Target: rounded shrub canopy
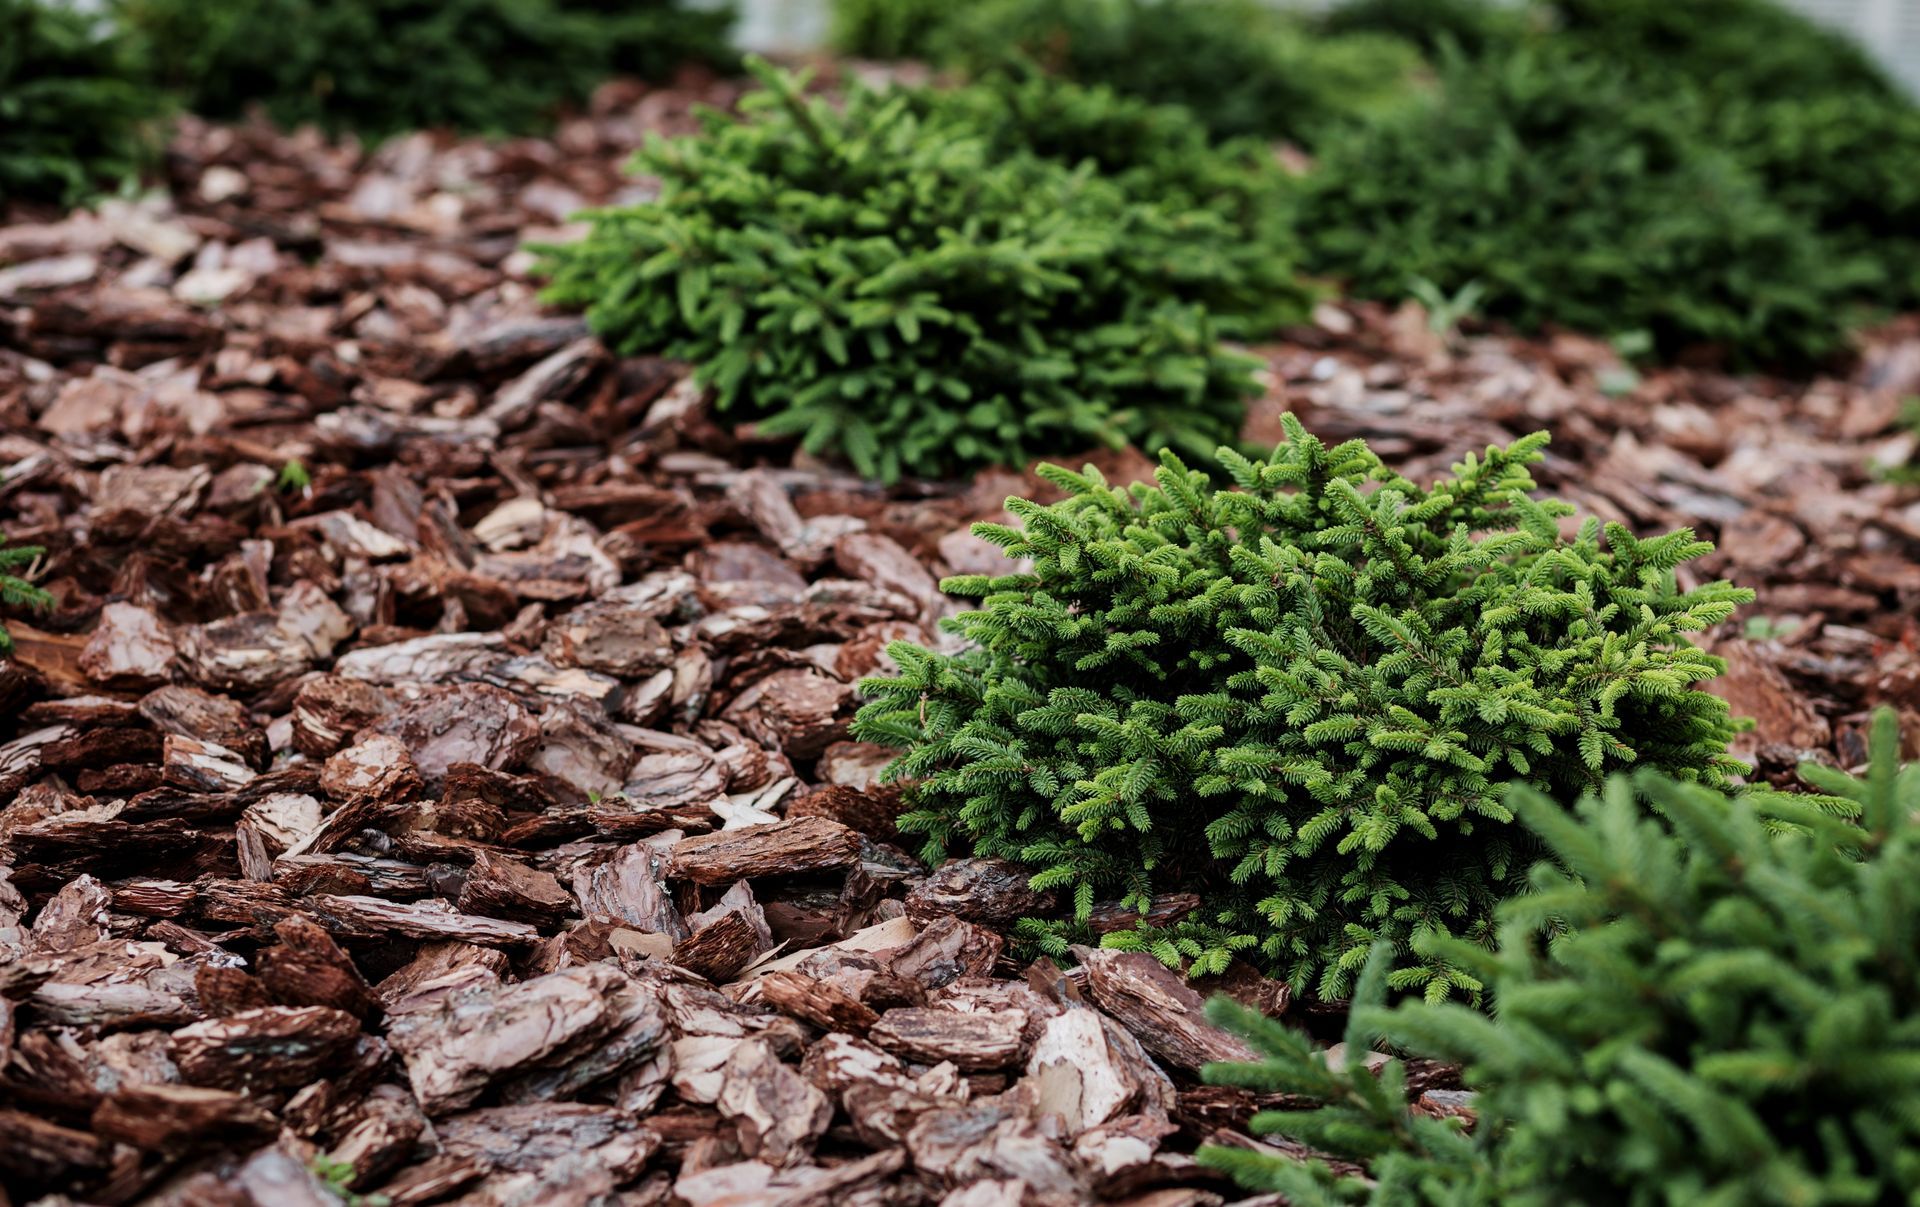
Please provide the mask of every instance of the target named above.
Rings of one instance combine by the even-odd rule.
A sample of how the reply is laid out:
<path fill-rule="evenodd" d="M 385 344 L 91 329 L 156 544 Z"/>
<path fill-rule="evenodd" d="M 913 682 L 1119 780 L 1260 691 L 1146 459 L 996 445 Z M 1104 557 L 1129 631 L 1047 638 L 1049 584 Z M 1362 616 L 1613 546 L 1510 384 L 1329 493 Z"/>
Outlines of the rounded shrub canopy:
<path fill-rule="evenodd" d="M 842 455 L 867 476 L 946 475 L 984 464 L 1022 465 L 1046 452 L 1124 442 L 1203 453 L 1237 434 L 1258 362 L 1220 344 L 1300 311 L 1304 295 L 1283 258 L 1222 207 L 1151 203 L 1138 195 L 1163 161 L 1143 156 L 1144 175 L 1103 176 L 1093 158 L 1070 164 L 1009 143 L 1007 104 L 851 85 L 841 109 L 802 94 L 797 80 L 760 66 L 766 89 L 745 99 L 742 119 L 709 112 L 700 135 L 651 143 L 637 164 L 662 182 L 656 202 L 598 212 L 584 241 L 547 249 L 551 301 L 584 308 L 595 328 L 624 353 L 656 352 L 691 361 L 722 407 L 759 421 L 763 433 L 799 435 L 809 452 Z"/>
<path fill-rule="evenodd" d="M 1202 1149 L 1199 1158 L 1253 1189 L 1281 1191 L 1291 1202 L 1536 1207 L 1573 1203 L 1838 1205 L 1912 1202 L 1920 1185 L 1920 764 L 1899 769 L 1895 713 L 1876 717 L 1864 779 L 1809 765 L 1801 773 L 1824 797 L 1755 790 L 1739 797 L 1646 772 L 1617 777 L 1569 810 L 1524 787 L 1512 795 L 1520 820 L 1551 856 L 1536 867 L 1527 890 L 1502 906 L 1497 953 L 1435 938 L 1422 945 L 1476 969 L 1487 983 L 1492 1015 L 1451 1003 L 1407 1003 L 1385 1010 L 1384 946 L 1355 996 L 1344 1069 L 1283 1024 L 1222 998 L 1208 1007 L 1216 1019 L 1248 1035 L 1266 1060 L 1206 1067 L 1207 1080 L 1303 1096 L 1323 1105 L 1255 1115 L 1255 1132 L 1279 1133 L 1367 1166 L 1367 1182 L 1314 1163 L 1226 1146 Z M 1408 1110 L 1406 1067 L 1394 1060 L 1375 1073 L 1364 1058 L 1381 1038 L 1412 1055 L 1462 1064 L 1477 1121 L 1470 1138 L 1430 1113 Z"/>
<path fill-rule="evenodd" d="M 1646 541 L 1590 520 L 1569 540 L 1558 527 L 1570 507 L 1529 497 L 1543 434 L 1468 459 L 1427 490 L 1392 473 L 1358 440 L 1328 448 L 1287 416 L 1289 440 L 1263 461 L 1220 451 L 1237 489 L 1218 489 L 1168 453 L 1153 485 L 1109 486 L 1094 472 L 1042 471 L 1069 496 L 1052 506 L 1010 499 L 1021 527 L 976 526 L 1030 571 L 947 580 L 947 590 L 982 602 L 948 623 L 971 647 L 953 656 L 896 643 L 899 677 L 869 680 L 856 734 L 906 749 L 892 774 L 915 782 L 901 829 L 925 835 L 927 859 L 968 851 L 1026 862 L 1037 886 L 1067 889 L 1080 919 L 1104 896 L 1145 911 L 1156 890 L 1200 890 L 1207 905 L 1173 930 L 1107 936 L 1206 973 L 1242 953 L 1326 998 L 1342 995 L 1376 937 L 1402 944 L 1423 926 L 1488 939 L 1494 903 L 1519 884 L 1536 851 L 1501 798 L 1512 780 L 1575 793 L 1618 767 L 1645 766 L 1716 785 L 1742 767 L 1724 751 L 1732 728 L 1724 702 L 1690 688 L 1722 667 L 1684 637 L 1724 619 L 1752 594 L 1720 583 L 1679 591 L 1674 568 L 1711 548 L 1684 530 Z M 1473 993 L 1478 983 L 1442 963 L 1409 958 L 1395 984 Z"/>

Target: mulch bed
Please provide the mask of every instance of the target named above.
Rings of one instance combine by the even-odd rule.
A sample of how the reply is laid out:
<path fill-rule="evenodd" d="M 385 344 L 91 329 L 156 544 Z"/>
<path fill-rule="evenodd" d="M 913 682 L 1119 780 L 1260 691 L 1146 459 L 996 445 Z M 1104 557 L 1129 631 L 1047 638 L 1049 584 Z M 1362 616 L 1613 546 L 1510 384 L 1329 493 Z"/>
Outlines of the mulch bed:
<path fill-rule="evenodd" d="M 927 870 L 891 828 L 897 792 L 874 782 L 887 753 L 846 739 L 857 679 L 881 669 L 889 640 L 941 641 L 939 576 L 1002 564 L 966 527 L 1040 482 L 1011 471 L 884 491 L 710 415 L 679 365 L 610 356 L 577 319 L 540 308 L 521 241 L 562 236 L 569 213 L 646 189 L 618 169 L 645 129 L 685 129 L 689 101 L 732 97 L 718 84 L 691 90 L 612 89 L 550 140 L 493 144 L 405 137 L 372 153 L 252 127 L 184 126 L 168 160 L 173 199 L 0 228 L 0 517 L 11 540 L 50 548 L 39 577 L 59 606 L 7 621 L 17 643 L 0 681 L 0 1201 L 273 1205 L 335 1202 L 321 1180 L 403 1204 L 1215 1203 L 1241 1197 L 1192 1161 L 1198 1142 L 1244 1143 L 1251 1096 L 1198 1084 L 1198 1066 L 1247 1051 L 1198 1015 L 1204 989 L 1287 1010 L 1285 989 L 1246 970 L 1197 990 L 1143 956 L 1089 951 L 1071 972 L 1011 957 L 1007 925 L 1045 905 L 1009 869 L 971 860 Z M 1791 384 L 1673 368 L 1637 380 L 1593 340 L 1436 336 L 1419 310 L 1333 305 L 1270 349 L 1272 388 L 1249 425 L 1270 438 L 1285 407 L 1326 438 L 1362 437 L 1415 476 L 1539 426 L 1556 434 L 1542 482 L 1587 510 L 1647 532 L 1689 524 L 1722 546 L 1698 571 L 1758 588 L 1765 632 L 1711 636 L 1732 671 L 1715 687 L 1760 723 L 1742 750 L 1781 783 L 1801 758 L 1859 764 L 1866 710 L 1888 702 L 1920 722 L 1920 493 L 1875 481 L 1867 466 L 1914 454 L 1894 422 L 1901 395 L 1920 392 L 1920 322 L 1875 331 L 1850 378 Z M 1448 1069 L 1420 1068 L 1427 1109 L 1463 1111 Z M 1151 468 L 1130 452 L 1096 457 L 1111 477 Z"/>

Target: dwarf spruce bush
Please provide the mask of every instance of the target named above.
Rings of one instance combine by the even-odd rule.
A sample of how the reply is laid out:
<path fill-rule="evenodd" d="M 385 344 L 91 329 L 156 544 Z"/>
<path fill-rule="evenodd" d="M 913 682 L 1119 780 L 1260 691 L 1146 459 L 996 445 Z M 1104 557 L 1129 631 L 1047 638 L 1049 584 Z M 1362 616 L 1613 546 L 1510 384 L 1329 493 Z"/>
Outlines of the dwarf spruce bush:
<path fill-rule="evenodd" d="M 1110 486 L 1094 471 L 1042 470 L 1068 497 L 1055 505 L 1008 501 L 1021 526 L 980 525 L 974 530 L 1032 566 L 1027 572 L 948 579 L 944 589 L 982 602 L 948 624 L 969 646 L 950 656 L 901 642 L 890 648 L 901 675 L 867 681 L 856 733 L 905 750 L 890 774 L 913 783 L 901 830 L 923 835 L 928 861 L 968 852 L 1027 863 L 1036 886 L 1064 889 L 1080 919 L 1104 896 L 1143 908 L 1156 890 L 1200 890 L 1206 909 L 1170 932 L 1125 932 L 1117 941 L 1209 973 L 1240 953 L 1324 998 L 1342 995 L 1376 938 L 1402 946 L 1423 926 L 1486 941 L 1495 902 L 1519 885 L 1536 849 L 1502 800 L 1511 780 L 1575 794 L 1618 767 L 1643 766 L 1717 785 L 1739 766 L 1724 751 L 1731 728 L 1725 703 L 1690 687 L 1722 669 L 1684 636 L 1723 620 L 1752 594 L 1720 583 L 1679 591 L 1674 569 L 1710 549 L 1684 530 L 1646 541 L 1590 520 L 1567 540 L 1557 526 L 1570 507 L 1530 496 L 1544 434 L 1468 459 L 1426 490 L 1390 472 L 1359 440 L 1328 448 L 1287 416 L 1288 441 L 1263 461 L 1219 452 L 1237 489 L 1219 489 L 1166 453 L 1154 485 Z M 1444 962 L 1409 957 L 1395 985 L 1472 994 L 1478 984 Z"/>
<path fill-rule="evenodd" d="M 1773 98 L 1784 102 L 1849 93 L 1865 93 L 1893 101 L 1899 92 L 1862 47 L 1847 36 L 1796 12 L 1775 0 L 1692 0 L 1684 5 L 1661 0 L 1536 0 L 1535 7 L 1544 10 L 1545 25 L 1587 54 L 1606 57 L 1642 75 L 1650 83 L 1686 81 L 1728 102 Z"/>
<path fill-rule="evenodd" d="M 1282 168 L 1270 144 L 1251 138 L 1216 140 L 1184 106 L 1155 103 L 1123 94 L 1106 85 L 1082 85 L 1023 68 L 984 76 L 975 87 L 913 93 L 923 112 L 977 126 L 995 158 L 1029 153 L 1073 168 L 1088 164 L 1139 202 L 1179 212 L 1208 211 L 1227 219 L 1236 231 L 1247 288 L 1235 307 L 1281 320 L 1303 314 L 1311 296 L 1285 269 L 1302 255 L 1296 221 L 1298 182 Z"/>
<path fill-rule="evenodd" d="M 53 596 L 15 571 L 23 572 L 47 552 L 40 546 L 8 546 L 0 539 L 0 604 L 10 609 L 41 609 L 51 607 L 55 601 Z M 0 655 L 12 650 L 12 638 L 0 624 Z"/>
<path fill-rule="evenodd" d="M 1726 151 L 1755 176 L 1771 199 L 1819 233 L 1833 257 L 1867 273 L 1856 293 L 1887 308 L 1920 304 L 1920 172 L 1920 107 L 1899 90 L 1855 41 L 1771 0 L 1706 0 L 1680 5 L 1654 0 L 1553 0 L 1543 5 L 1560 41 L 1626 72 L 1648 103 L 1670 103 L 1674 94 L 1688 95 L 1704 127 L 1704 138 Z"/>
<path fill-rule="evenodd" d="M 795 79 L 756 65 L 767 87 L 744 100 L 741 118 L 708 112 L 700 135 L 649 144 L 636 163 L 662 182 L 655 202 L 593 213 L 591 234 L 578 243 L 546 249 L 550 301 L 585 309 L 593 327 L 622 352 L 655 352 L 691 361 L 722 409 L 759 422 L 762 432 L 798 435 L 809 452 L 842 455 L 868 476 L 944 475 L 987 463 L 1020 465 L 1047 451 L 1126 441 L 1199 453 L 1237 435 L 1257 362 L 1220 345 L 1301 313 L 1303 294 L 1281 252 L 1229 215 L 1233 198 L 1205 206 L 1144 201 L 1140 175 L 1104 176 L 1092 159 L 1070 164 L 1023 147 L 1003 102 L 850 86 L 842 109 L 803 95 Z M 1164 171 L 1150 152 L 1140 152 L 1143 172 Z"/>
<path fill-rule="evenodd" d="M 153 156 L 163 107 L 139 85 L 137 68 L 127 43 L 95 17 L 37 0 L 0 0 L 0 206 L 13 199 L 72 204 L 137 175 Z"/>
<path fill-rule="evenodd" d="M 1450 295 L 1478 281 L 1487 315 L 1533 329 L 1550 323 L 1598 333 L 1646 332 L 1663 355 L 1707 347 L 1734 361 L 1808 366 L 1844 349 L 1849 306 L 1873 275 L 1871 266 L 1834 255 L 1813 222 L 1780 202 L 1749 167 L 1709 138 L 1697 102 L 1684 95 L 1649 98 L 1629 74 L 1542 42 L 1492 60 L 1449 59 L 1434 102 L 1370 126 L 1328 146 L 1308 180 L 1302 222 L 1312 268 L 1343 279 L 1363 296 L 1401 297 L 1421 277 Z"/>
<path fill-rule="evenodd" d="M 961 9 L 967 0 L 833 0 L 831 8 L 831 36 L 834 47 L 844 54 L 880 60 L 924 58 L 941 30 Z"/>
<path fill-rule="evenodd" d="M 1395 38 L 1317 34 L 1299 19 L 1259 0 L 984 0 L 928 5 L 919 0 L 836 0 L 836 35 L 843 50 L 878 57 L 914 56 L 979 75 L 1017 65 L 1034 65 L 1065 78 L 1154 102 L 1185 106 L 1215 137 L 1254 136 L 1309 142 L 1352 118 L 1393 104 L 1404 95 L 1419 61 L 1414 47 Z"/>
<path fill-rule="evenodd" d="M 1668 355 L 1702 344 L 1733 360 L 1805 368 L 1845 348 L 1841 333 L 1866 308 L 1906 308 L 1920 301 L 1920 112 L 1851 41 L 1769 0 L 1540 0 L 1520 6 L 1477 0 L 1350 0 L 1324 18 L 1324 28 L 1408 37 L 1439 57 L 1442 88 L 1427 108 L 1401 110 L 1357 140 L 1330 145 L 1304 232 L 1319 253 L 1315 267 L 1346 278 L 1362 293 L 1399 297 L 1415 273 L 1451 292 L 1478 278 L 1490 289 L 1488 313 L 1532 327 L 1550 322 L 1610 332 L 1637 325 Z"/>
<path fill-rule="evenodd" d="M 1738 106 L 1720 119 L 1721 139 L 1763 183 L 1774 201 L 1818 230 L 1832 258 L 1853 264 L 1862 278 L 1858 295 L 1883 307 L 1907 309 L 1920 304 L 1920 170 L 1920 108 L 1906 101 L 1858 93 L 1809 98 L 1800 103 Z"/>
<path fill-rule="evenodd" d="M 1298 1207 L 1320 1204 L 1864 1204 L 1913 1202 L 1920 1188 L 1920 765 L 1898 769 L 1895 718 L 1888 711 L 1876 718 L 1869 771 L 1861 781 L 1818 767 L 1803 770 L 1831 799 L 1765 793 L 1738 799 L 1645 773 L 1618 778 L 1570 811 L 1527 789 L 1515 790 L 1513 806 L 1553 857 L 1533 870 L 1529 892 L 1502 907 L 1497 953 L 1439 941 L 1434 948 L 1481 971 L 1496 1010 L 1491 1016 L 1447 1003 L 1382 1008 L 1385 950 L 1356 997 L 1345 1064 L 1334 1066 L 1286 1027 L 1223 1001 L 1211 1006 L 1218 1019 L 1243 1029 L 1268 1058 L 1259 1065 L 1210 1066 L 1210 1080 L 1306 1094 L 1327 1104 L 1315 1110 L 1256 1115 L 1256 1131 L 1283 1133 L 1372 1166 L 1374 1185 L 1272 1155 L 1210 1148 L 1200 1158 L 1256 1188 L 1280 1190 Z M 1478 1122 L 1472 1139 L 1408 1109 L 1397 1061 L 1374 1080 L 1361 1061 L 1381 1036 L 1407 1052 L 1463 1063 Z M 1832 817 L 1836 803 L 1858 821 Z"/>
<path fill-rule="evenodd" d="M 442 126 L 487 133 L 519 133 L 536 129 L 564 104 L 580 102 L 600 80 L 617 73 L 663 79 L 684 62 L 732 63 L 725 36 L 732 14 L 683 8 L 678 0 L 116 0 L 123 20 L 143 38 L 156 80 L 180 92 L 188 108 L 209 117 L 231 117 L 257 102 L 278 125 L 317 124 L 332 132 L 355 131 L 375 138 L 417 128 Z"/>
<path fill-rule="evenodd" d="M 1505 49 L 1526 37 L 1540 25 L 1540 14 L 1530 6 L 1475 0 L 1345 0 L 1328 9 L 1319 19 L 1319 29 L 1338 34 L 1368 33 L 1400 38 L 1431 54 L 1449 46 L 1476 56 Z"/>

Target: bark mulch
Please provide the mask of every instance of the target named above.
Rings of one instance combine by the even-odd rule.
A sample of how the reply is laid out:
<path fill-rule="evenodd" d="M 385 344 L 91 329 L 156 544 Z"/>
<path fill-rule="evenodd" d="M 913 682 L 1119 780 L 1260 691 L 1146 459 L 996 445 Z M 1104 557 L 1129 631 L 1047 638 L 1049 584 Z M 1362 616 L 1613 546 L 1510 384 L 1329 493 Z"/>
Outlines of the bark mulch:
<path fill-rule="evenodd" d="M 857 680 L 882 668 L 889 640 L 940 641 L 941 575 L 1000 565 L 966 526 L 1038 481 L 1010 471 L 883 491 L 710 415 L 681 366 L 608 355 L 577 319 L 540 308 L 522 240 L 564 236 L 568 214 L 645 190 L 618 169 L 644 130 L 685 128 L 690 92 L 613 89 L 550 140 L 488 144 L 406 137 L 371 153 L 253 127 L 184 126 L 169 158 L 172 198 L 0 228 L 0 519 L 11 540 L 50 548 L 37 576 L 58 607 L 7 621 L 16 642 L 0 678 L 0 1202 L 318 1205 L 345 1189 L 402 1204 L 1207 1204 L 1242 1197 L 1193 1163 L 1198 1142 L 1248 1143 L 1249 1094 L 1199 1085 L 1198 1066 L 1247 1052 L 1200 1017 L 1201 992 L 1143 956 L 1088 951 L 1072 972 L 1013 959 L 1004 932 L 1039 902 L 1014 870 L 974 860 L 925 869 L 891 828 L 897 792 L 874 782 L 887 754 L 846 738 Z M 1760 721 L 1746 752 L 1783 782 L 1800 758 L 1858 764 L 1866 709 L 1887 701 L 1920 718 L 1920 502 L 1867 470 L 1914 452 L 1893 421 L 1901 395 L 1920 391 L 1920 323 L 1876 331 L 1851 377 L 1796 385 L 1676 369 L 1635 379 L 1598 343 L 1435 335 L 1419 311 L 1332 306 L 1270 349 L 1273 387 L 1249 427 L 1270 434 L 1284 405 L 1326 437 L 1360 436 L 1423 476 L 1476 447 L 1545 425 L 1557 438 L 1542 481 L 1588 509 L 1646 531 L 1689 523 L 1723 544 L 1707 568 L 1762 590 L 1755 623 L 1711 638 L 1733 669 L 1717 688 Z M 1285 989 L 1242 969 L 1217 987 L 1282 1012 Z M 1462 1110 L 1447 1069 L 1420 1069 L 1428 1108 Z M 1143 456 L 1104 454 L 1109 474 L 1146 472 Z"/>

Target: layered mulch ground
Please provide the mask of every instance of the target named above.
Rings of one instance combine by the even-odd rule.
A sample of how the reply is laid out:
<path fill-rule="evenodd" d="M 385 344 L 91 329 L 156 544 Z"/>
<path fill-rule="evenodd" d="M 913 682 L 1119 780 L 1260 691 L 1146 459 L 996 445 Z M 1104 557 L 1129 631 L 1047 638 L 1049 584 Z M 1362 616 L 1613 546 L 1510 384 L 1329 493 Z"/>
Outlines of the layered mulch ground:
<path fill-rule="evenodd" d="M 252 128 L 184 127 L 169 159 L 172 198 L 0 228 L 0 528 L 50 550 L 36 574 L 59 606 L 8 620 L 16 648 L 0 665 L 0 1177 L 5 1200 L 282 1206 L 335 1201 L 323 1182 L 404 1204 L 1216 1203 L 1241 1197 L 1193 1164 L 1198 1142 L 1244 1143 L 1250 1096 L 1197 1084 L 1200 1064 L 1246 1051 L 1199 1016 L 1200 993 L 1144 957 L 1090 951 L 1071 972 L 1014 959 L 1003 936 L 1010 920 L 1048 906 L 1007 869 L 969 861 L 928 870 L 891 829 L 896 793 L 874 782 L 886 752 L 846 740 L 856 689 L 894 638 L 939 641 L 940 575 L 1000 565 L 966 527 L 1038 481 L 1012 472 L 883 491 L 710 415 L 680 366 L 608 355 L 577 319 L 540 308 L 522 240 L 558 237 L 577 208 L 645 191 L 617 170 L 644 130 L 685 128 L 690 92 L 613 89 L 550 140 L 487 145 L 408 137 L 370 153 Z M 1866 710 L 1888 702 L 1920 720 L 1920 495 L 1875 481 L 1869 465 L 1913 456 L 1894 420 L 1901 395 L 1920 391 L 1920 323 L 1875 332 L 1849 378 L 1792 384 L 1673 369 L 1637 378 L 1596 342 L 1434 334 L 1421 311 L 1332 306 L 1271 349 L 1272 387 L 1249 426 L 1271 436 L 1285 407 L 1325 437 L 1360 436 L 1418 475 L 1539 426 L 1556 434 L 1543 482 L 1588 510 L 1646 531 L 1691 524 L 1723 547 L 1699 572 L 1755 586 L 1761 602 L 1710 641 L 1732 664 L 1719 689 L 1759 722 L 1745 752 L 1783 783 L 1801 758 L 1858 764 Z M 1223 987 L 1313 1027 L 1335 1022 L 1245 969 Z M 1419 1069 L 1428 1110 L 1465 1111 L 1447 1069 Z M 1101 455 L 1109 474 L 1146 473 L 1145 456 Z"/>

